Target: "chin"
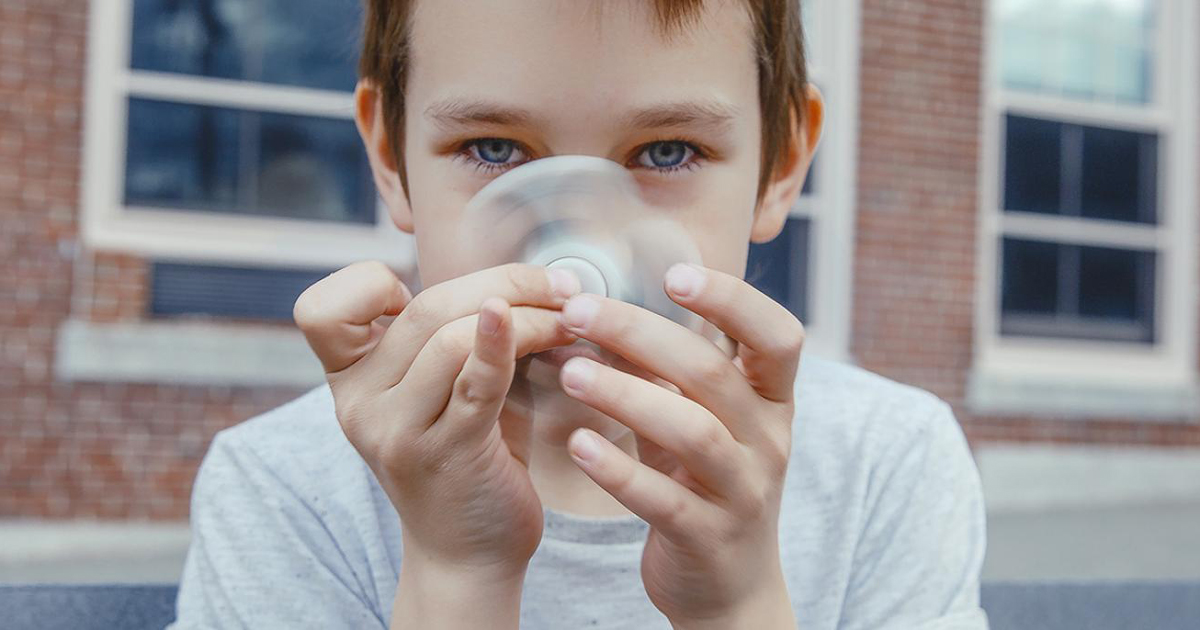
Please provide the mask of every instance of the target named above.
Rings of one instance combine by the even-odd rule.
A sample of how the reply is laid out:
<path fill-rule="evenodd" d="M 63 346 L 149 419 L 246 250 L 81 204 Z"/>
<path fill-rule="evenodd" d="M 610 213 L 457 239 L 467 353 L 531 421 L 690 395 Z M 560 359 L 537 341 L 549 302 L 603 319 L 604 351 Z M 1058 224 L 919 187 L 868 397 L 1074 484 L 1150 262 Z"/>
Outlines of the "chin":
<path fill-rule="evenodd" d="M 553 359 L 548 361 L 535 354 L 523 372 L 519 371 L 514 380 L 514 389 L 527 386 L 531 403 L 529 407 L 535 437 L 541 441 L 562 442 L 577 428 L 584 427 L 592 429 L 610 441 L 615 441 L 628 434 L 631 430 L 610 417 L 570 397 L 563 392 L 559 383 L 560 362 Z"/>

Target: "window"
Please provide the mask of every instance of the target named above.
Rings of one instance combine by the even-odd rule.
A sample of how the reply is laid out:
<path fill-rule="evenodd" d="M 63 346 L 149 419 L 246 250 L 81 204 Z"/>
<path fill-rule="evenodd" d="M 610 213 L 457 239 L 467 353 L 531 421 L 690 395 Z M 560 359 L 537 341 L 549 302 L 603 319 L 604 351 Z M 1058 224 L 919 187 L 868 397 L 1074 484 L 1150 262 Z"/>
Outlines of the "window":
<path fill-rule="evenodd" d="M 1196 4 L 1187 0 L 993 0 L 990 15 L 991 60 L 983 163 L 980 244 L 981 291 L 976 339 L 976 377 L 1039 380 L 1046 376 L 1073 381 L 1192 385 L 1195 361 L 1194 289 L 1196 197 L 1188 178 L 1196 169 L 1193 129 L 1197 108 L 1194 82 L 1174 79 L 1196 75 Z"/>
<path fill-rule="evenodd" d="M 858 80 L 859 1 L 801 0 L 811 81 L 821 88 L 827 107 L 824 133 L 816 159 L 782 233 L 770 243 L 751 245 L 746 278 L 755 286 L 789 308 L 805 325 L 808 337 L 806 351 L 841 360 L 848 359 L 855 188 Z"/>
<path fill-rule="evenodd" d="M 92 3 L 84 191 L 84 235 L 94 248 L 127 250 L 153 259 L 233 265 L 327 269 L 368 258 L 384 260 L 401 269 L 414 261 L 411 241 L 394 228 L 377 198 L 353 120 L 353 91 L 362 14 L 359 0 L 118 0 Z"/>

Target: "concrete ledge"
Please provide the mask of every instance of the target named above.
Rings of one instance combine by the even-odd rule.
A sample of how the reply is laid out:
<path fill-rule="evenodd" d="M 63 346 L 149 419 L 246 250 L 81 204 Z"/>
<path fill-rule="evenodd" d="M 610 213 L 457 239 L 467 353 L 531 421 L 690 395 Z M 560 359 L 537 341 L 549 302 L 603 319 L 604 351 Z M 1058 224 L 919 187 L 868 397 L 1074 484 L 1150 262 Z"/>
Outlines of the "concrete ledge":
<path fill-rule="evenodd" d="M 989 373 L 976 369 L 969 375 L 967 402 L 969 410 L 978 414 L 1051 416 L 1057 419 L 1095 419 L 1112 418 L 1191 422 L 1200 421 L 1200 386 L 1193 384 L 1182 386 L 1123 386 L 1111 383 L 1097 383 L 1041 377 L 1014 377 Z"/>
<path fill-rule="evenodd" d="M 0 583 L 176 583 L 180 578 L 190 539 L 190 531 L 187 523 L 130 521 L 59 521 L 7 520 L 0 522 Z"/>
<path fill-rule="evenodd" d="M 175 383 L 179 384 L 312 387 L 323 382 L 323 369 L 298 330 L 254 325 L 200 322 L 160 322 L 98 323 L 69 319 L 59 330 L 55 369 L 57 379 L 67 381 Z"/>
<path fill-rule="evenodd" d="M 1200 449 L 1191 449 L 1073 446 L 1014 445 L 1010 446 L 983 446 L 976 453 L 989 514 L 1167 504 L 1200 504 Z"/>

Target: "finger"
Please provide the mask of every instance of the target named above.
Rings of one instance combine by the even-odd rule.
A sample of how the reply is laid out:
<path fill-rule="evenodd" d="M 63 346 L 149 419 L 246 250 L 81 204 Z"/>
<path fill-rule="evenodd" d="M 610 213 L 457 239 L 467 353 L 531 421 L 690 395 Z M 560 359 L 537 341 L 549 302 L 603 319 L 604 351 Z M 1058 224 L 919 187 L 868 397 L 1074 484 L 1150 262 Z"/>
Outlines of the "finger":
<path fill-rule="evenodd" d="M 419 353 L 404 378 L 388 392 L 407 416 L 424 419 L 426 428 L 447 410 L 454 385 L 473 347 L 478 315 L 471 315 L 454 321 L 440 328 Z M 534 307 L 513 306 L 509 309 L 515 349 L 509 360 L 572 343 L 576 338 L 557 324 L 557 311 Z"/>
<path fill-rule="evenodd" d="M 450 399 L 447 406 L 447 421 L 453 423 L 456 418 L 462 419 L 460 430 L 467 434 L 473 434 L 478 428 L 490 428 L 491 423 L 478 421 L 482 419 L 496 419 L 499 414 L 512 381 L 515 367 L 516 338 L 513 334 L 510 306 L 501 298 L 488 298 L 480 308 L 476 321 L 474 345 L 452 387 Z"/>
<path fill-rule="evenodd" d="M 329 375 L 340 372 L 365 357 L 379 341 L 381 328 L 373 323 L 377 318 L 399 314 L 413 297 L 408 289 L 390 269 L 378 262 L 363 262 L 350 265 L 324 278 L 311 286 L 300 295 L 294 306 L 293 318 Z"/>
<path fill-rule="evenodd" d="M 580 290 L 579 281 L 574 275 L 563 270 L 548 270 L 544 267 L 516 263 L 486 269 L 436 284 L 419 293 L 392 324 L 376 349 L 364 363 L 388 376 L 393 384 L 400 382 L 414 360 L 433 336 L 445 325 L 458 319 L 476 314 L 480 304 L 489 297 L 499 297 L 512 306 L 529 306 L 559 309 L 567 298 Z"/>
<path fill-rule="evenodd" d="M 637 461 L 590 429 L 578 428 L 568 437 L 568 450 L 573 459 L 590 478 L 618 501 L 653 527 L 672 537 L 688 535 L 688 525 L 704 515 L 709 507 L 702 498 L 665 474 Z"/>
<path fill-rule="evenodd" d="M 625 359 L 675 385 L 687 397 L 701 404 L 719 418 L 732 421 L 745 414 L 749 401 L 759 399 L 743 375 L 717 346 L 703 336 L 657 314 L 632 304 L 591 294 L 580 294 L 571 298 L 560 315 L 564 326 L 573 333 L 619 355 Z M 739 430 L 731 426 L 734 435 L 740 435 Z"/>
<path fill-rule="evenodd" d="M 567 394 L 623 424 L 673 454 L 704 487 L 721 496 L 733 496 L 742 486 L 743 468 L 740 464 L 740 446 L 721 421 L 697 403 L 645 380 L 582 357 L 569 359 L 560 372 L 561 383 Z"/>
<path fill-rule="evenodd" d="M 686 264 L 678 264 L 669 269 L 665 279 L 665 291 L 673 300 L 709 321 L 740 344 L 739 353 L 747 380 L 763 397 L 780 402 L 792 401 L 794 381 L 805 336 L 803 326 L 787 309 L 740 278 L 714 270 Z"/>

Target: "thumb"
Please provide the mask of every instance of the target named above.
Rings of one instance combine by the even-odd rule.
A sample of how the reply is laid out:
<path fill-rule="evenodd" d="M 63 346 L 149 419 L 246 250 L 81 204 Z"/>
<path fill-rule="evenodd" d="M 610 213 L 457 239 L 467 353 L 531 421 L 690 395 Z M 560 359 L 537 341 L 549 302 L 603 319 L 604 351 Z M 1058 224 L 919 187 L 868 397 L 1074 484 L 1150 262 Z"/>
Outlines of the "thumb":
<path fill-rule="evenodd" d="M 412 293 L 387 266 L 379 262 L 363 262 L 350 265 L 329 275 L 306 289 L 298 298 L 293 309 L 294 320 L 329 375 L 343 371 L 368 354 L 382 336 L 383 327 L 375 321 L 381 317 L 398 315 L 412 299 Z"/>

